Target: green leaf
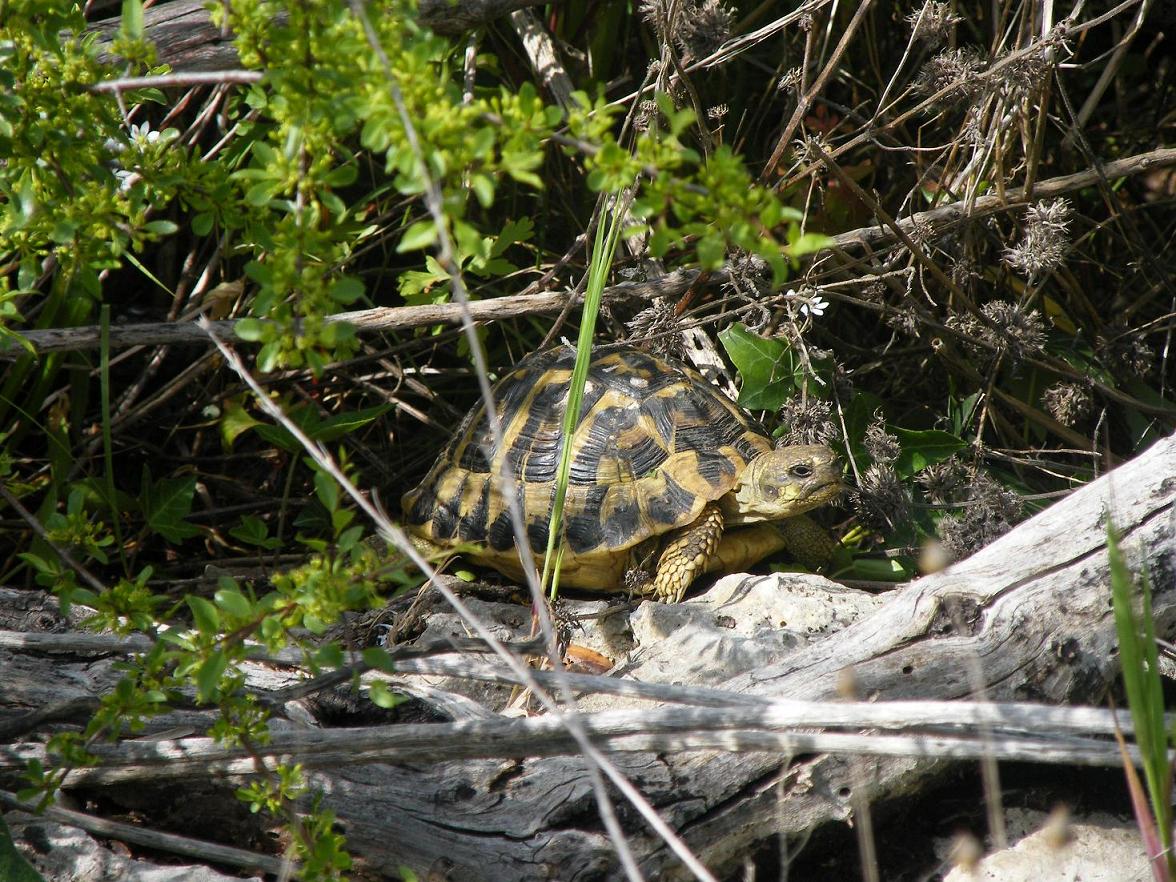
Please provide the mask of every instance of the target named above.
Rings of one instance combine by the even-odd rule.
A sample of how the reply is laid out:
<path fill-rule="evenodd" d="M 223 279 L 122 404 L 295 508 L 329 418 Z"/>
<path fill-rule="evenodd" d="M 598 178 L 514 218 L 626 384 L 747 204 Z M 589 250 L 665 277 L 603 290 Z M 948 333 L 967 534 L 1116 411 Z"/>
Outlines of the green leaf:
<path fill-rule="evenodd" d="M 217 605 L 231 616 L 240 619 L 247 619 L 252 614 L 252 606 L 247 598 L 238 590 L 234 587 L 222 587 L 215 592 L 214 599 Z"/>
<path fill-rule="evenodd" d="M 712 233 L 704 236 L 698 241 L 696 250 L 700 264 L 704 269 L 715 270 L 722 266 L 726 252 L 726 245 L 723 235 Z"/>
<path fill-rule="evenodd" d="M 178 478 L 166 478 L 154 483 L 150 479 L 150 472 L 144 466 L 143 485 L 141 504 L 148 527 L 174 544 L 201 533 L 198 528 L 182 520 L 191 512 L 197 479 L 193 476 Z"/>
<path fill-rule="evenodd" d="M 0 878 L 8 882 L 44 882 L 43 877 L 30 865 L 16 848 L 4 819 L 0 816 Z"/>
<path fill-rule="evenodd" d="M 178 229 L 178 226 L 174 222 L 165 220 L 153 220 L 145 223 L 142 228 L 146 232 L 162 236 L 174 234 Z"/>
<path fill-rule="evenodd" d="M 899 441 L 902 451 L 894 465 L 896 471 L 902 478 L 910 477 L 928 466 L 945 460 L 968 446 L 967 442 L 956 436 L 940 430 L 908 430 L 895 427 L 888 429 L 895 434 Z"/>
<path fill-rule="evenodd" d="M 191 226 L 194 234 L 201 237 L 209 235 L 213 229 L 214 223 L 214 215 L 210 212 L 202 212 L 193 216 L 191 220 Z"/>
<path fill-rule="evenodd" d="M 387 684 L 379 681 L 373 681 L 369 687 L 369 699 L 379 707 L 386 709 L 390 709 L 401 703 L 405 700 L 404 696 L 390 691 Z"/>
<path fill-rule="evenodd" d="M 396 253 L 404 253 L 410 251 L 423 249 L 432 245 L 437 240 L 438 232 L 435 224 L 431 219 L 416 222 L 405 231 L 396 249 Z"/>
<path fill-rule="evenodd" d="M 281 546 L 281 542 L 275 537 L 270 537 L 265 522 L 259 517 L 252 515 L 245 515 L 239 525 L 230 529 L 229 534 L 240 541 L 250 545 L 271 549 Z"/>
<path fill-rule="evenodd" d="M 217 697 L 220 680 L 227 668 L 228 658 L 223 649 L 218 648 L 213 650 L 208 658 L 198 668 L 196 676 L 198 699 L 203 702 L 211 702 Z"/>
<path fill-rule="evenodd" d="M 798 236 L 789 245 L 789 253 L 793 256 L 800 256 L 822 250 L 832 244 L 834 240 L 825 234 L 805 233 Z"/>
<path fill-rule="evenodd" d="M 186 595 L 185 600 L 192 613 L 195 626 L 202 634 L 211 635 L 217 633 L 220 625 L 220 615 L 215 605 L 207 599 L 198 595 Z"/>
<path fill-rule="evenodd" d="M 132 39 L 138 39 L 142 37 L 144 32 L 144 14 L 142 0 L 122 0 L 121 28 L 122 34 Z"/>
<path fill-rule="evenodd" d="M 316 471 L 314 477 L 316 495 L 327 510 L 333 512 L 339 507 L 339 488 L 334 478 L 330 475 L 323 471 Z"/>
<path fill-rule="evenodd" d="M 238 320 L 233 326 L 235 335 L 241 340 L 251 342 L 259 342 L 263 340 L 266 332 L 266 323 L 259 319 L 246 317 Z"/>
<path fill-rule="evenodd" d="M 378 419 L 392 407 L 386 404 L 349 412 L 338 414 L 322 419 L 315 410 L 309 406 L 290 409 L 286 415 L 313 440 L 327 442 L 336 440 Z M 281 427 L 265 424 L 258 424 L 257 431 L 260 436 L 270 443 L 292 452 L 301 451 L 301 446 L 288 431 Z"/>
<path fill-rule="evenodd" d="M 493 180 L 489 175 L 483 174 L 473 174 L 470 179 L 470 186 L 474 193 L 480 205 L 484 208 L 488 208 L 492 206 L 495 193 Z"/>
<path fill-rule="evenodd" d="M 346 276 L 337 280 L 330 288 L 330 296 L 338 303 L 345 305 L 351 305 L 365 293 L 364 285 L 358 278 Z"/>
<path fill-rule="evenodd" d="M 226 447 L 231 448 L 236 438 L 244 432 L 263 424 L 248 413 L 240 402 L 229 400 L 225 405 L 224 411 L 219 422 L 219 426 L 222 439 Z"/>
<path fill-rule="evenodd" d="M 742 385 L 738 401 L 740 405 L 753 410 L 775 410 L 797 393 L 803 375 L 800 366 L 788 347 L 782 340 L 759 337 L 740 324 L 735 324 L 720 333 L 718 338 L 742 377 Z"/>
<path fill-rule="evenodd" d="M 387 651 L 379 647 L 368 647 L 362 651 L 361 656 L 364 664 L 374 670 L 378 670 L 387 673 L 395 673 L 395 663 L 389 655 Z"/>

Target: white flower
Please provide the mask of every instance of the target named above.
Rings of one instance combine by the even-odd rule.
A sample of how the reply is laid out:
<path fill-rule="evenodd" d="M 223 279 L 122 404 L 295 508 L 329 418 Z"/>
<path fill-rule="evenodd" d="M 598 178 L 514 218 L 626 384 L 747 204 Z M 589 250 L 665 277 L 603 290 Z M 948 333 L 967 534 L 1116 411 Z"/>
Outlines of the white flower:
<path fill-rule="evenodd" d="M 138 147 L 142 148 L 155 143 L 160 139 L 160 132 L 151 130 L 150 125 L 147 121 L 131 127 L 131 139 Z"/>
<path fill-rule="evenodd" d="M 785 297 L 799 301 L 798 310 L 802 316 L 820 317 L 830 304 L 817 294 L 800 293 L 792 288 L 785 292 Z"/>
<path fill-rule="evenodd" d="M 800 310 L 803 315 L 810 315 L 817 317 L 823 315 L 829 303 L 818 295 L 813 295 L 807 302 L 801 305 Z"/>

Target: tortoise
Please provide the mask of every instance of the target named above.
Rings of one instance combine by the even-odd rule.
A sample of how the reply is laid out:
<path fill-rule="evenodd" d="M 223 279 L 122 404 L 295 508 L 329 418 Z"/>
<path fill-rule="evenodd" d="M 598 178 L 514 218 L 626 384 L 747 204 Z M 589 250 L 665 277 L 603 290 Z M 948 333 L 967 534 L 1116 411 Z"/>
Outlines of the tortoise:
<path fill-rule="evenodd" d="M 826 562 L 835 547 L 832 539 L 802 513 L 834 499 L 842 491 L 840 463 L 828 446 L 802 445 L 774 448 L 769 435 L 742 410 L 693 369 L 625 344 L 594 348 L 584 391 L 581 417 L 571 440 L 573 452 L 563 514 L 564 551 L 559 584 L 597 591 L 624 590 L 627 575 L 657 554 L 653 577 L 638 588 L 665 601 L 679 602 L 692 581 L 706 571 L 739 571 L 784 548 L 810 567 Z M 524 578 L 502 480 L 503 468 L 513 477 L 532 550 L 541 560 L 546 548 L 560 454 L 561 429 L 576 348 L 566 344 L 530 355 L 496 385 L 494 392 L 505 448 L 496 448 L 483 405 L 474 406 L 422 482 L 402 497 L 405 526 L 423 548 L 456 549 L 514 579 Z"/>

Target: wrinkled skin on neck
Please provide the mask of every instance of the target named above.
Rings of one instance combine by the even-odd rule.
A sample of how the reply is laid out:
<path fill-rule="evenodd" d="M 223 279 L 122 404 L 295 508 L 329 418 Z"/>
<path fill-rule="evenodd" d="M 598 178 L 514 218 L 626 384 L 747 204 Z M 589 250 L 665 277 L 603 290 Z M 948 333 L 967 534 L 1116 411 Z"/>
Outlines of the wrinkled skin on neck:
<path fill-rule="evenodd" d="M 727 525 L 743 524 L 786 519 L 803 513 L 835 499 L 844 489 L 841 479 L 841 465 L 835 453 L 824 445 L 797 445 L 784 447 L 765 453 L 748 464 L 735 487 L 719 501 Z"/>

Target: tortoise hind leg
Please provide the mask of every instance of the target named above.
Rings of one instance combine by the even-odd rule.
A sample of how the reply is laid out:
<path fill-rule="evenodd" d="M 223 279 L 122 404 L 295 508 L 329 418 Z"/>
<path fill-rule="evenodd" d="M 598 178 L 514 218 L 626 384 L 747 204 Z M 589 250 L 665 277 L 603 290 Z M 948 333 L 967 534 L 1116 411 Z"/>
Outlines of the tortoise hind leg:
<path fill-rule="evenodd" d="M 838 544 L 821 526 L 805 515 L 798 515 L 781 522 L 763 523 L 727 532 L 706 567 L 707 572 L 742 572 L 764 559 L 785 549 L 799 562 L 810 569 L 818 569 L 830 560 Z"/>
<path fill-rule="evenodd" d="M 697 520 L 674 535 L 660 554 L 656 567 L 656 572 L 651 591 L 657 599 L 666 602 L 680 602 L 686 590 L 696 577 L 702 574 L 718 548 L 723 534 L 723 515 L 717 504 L 711 503 L 706 506 Z"/>

